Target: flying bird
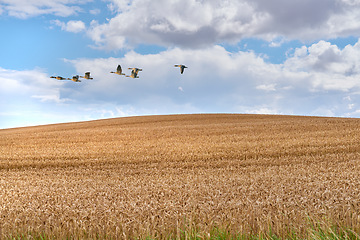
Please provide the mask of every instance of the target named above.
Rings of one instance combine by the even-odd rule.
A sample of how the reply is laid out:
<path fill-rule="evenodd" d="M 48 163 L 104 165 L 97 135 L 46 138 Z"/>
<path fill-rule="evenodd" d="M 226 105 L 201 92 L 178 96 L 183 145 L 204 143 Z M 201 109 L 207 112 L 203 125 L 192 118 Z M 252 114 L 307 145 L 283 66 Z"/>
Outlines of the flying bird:
<path fill-rule="evenodd" d="M 81 82 L 81 80 L 79 80 L 79 75 L 76 75 L 71 78 L 67 78 L 67 80 L 71 80 L 75 82 Z"/>
<path fill-rule="evenodd" d="M 122 70 L 121 65 L 118 65 L 116 72 L 111 71 L 113 72 L 109 72 L 112 73 L 120 75 L 124 75 L 126 74 L 122 73 Z"/>
<path fill-rule="evenodd" d="M 126 75 L 126 77 L 136 78 L 140 78 L 137 76 L 139 71 L 142 71 L 142 69 L 134 68 L 127 68 L 129 69 L 133 70 L 132 71 L 130 76 Z"/>
<path fill-rule="evenodd" d="M 60 76 L 52 76 L 49 78 L 54 78 L 58 80 L 67 80 L 67 79 Z"/>
<path fill-rule="evenodd" d="M 94 79 L 90 77 L 90 72 L 85 72 L 85 76 L 79 76 L 82 78 L 89 79 L 87 80 L 91 80 Z"/>
<path fill-rule="evenodd" d="M 180 67 L 180 71 L 182 75 L 183 73 L 185 68 L 188 68 L 184 65 L 173 65 L 176 67 Z"/>

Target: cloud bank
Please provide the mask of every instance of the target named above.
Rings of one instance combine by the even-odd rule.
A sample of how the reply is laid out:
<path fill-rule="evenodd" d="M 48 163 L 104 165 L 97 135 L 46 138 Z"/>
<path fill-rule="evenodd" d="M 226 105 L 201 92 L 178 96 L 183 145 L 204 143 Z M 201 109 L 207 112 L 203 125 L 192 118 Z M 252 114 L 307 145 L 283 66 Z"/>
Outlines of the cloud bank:
<path fill-rule="evenodd" d="M 157 1 L 143 0 L 111 0 L 109 7 L 117 14 L 110 21 L 102 24 L 93 21 L 89 30 L 88 34 L 96 44 L 99 47 L 115 50 L 139 44 L 153 44 L 168 47 L 178 46 L 192 48 L 207 47 L 222 42 L 236 43 L 244 38 L 260 38 L 270 41 L 280 37 L 287 39 L 299 39 L 303 41 L 310 41 L 350 36 L 359 36 L 360 24 L 360 2 L 355 0 L 320 0 L 316 1 L 306 0 L 277 0 L 273 1 L 259 0 L 220 1 L 216 0 L 206 1 L 193 0 L 171 1 L 161 0 Z"/>
<path fill-rule="evenodd" d="M 296 49 L 283 64 L 275 64 L 267 62 L 262 55 L 258 55 L 251 51 L 230 52 L 220 46 L 198 49 L 188 49 L 174 48 L 155 54 L 142 55 L 132 51 L 119 58 L 75 59 L 66 61 L 74 65 L 78 74 L 90 71 L 94 80 L 84 80 L 80 83 L 50 79 L 43 70 L 19 71 L 0 69 L 0 79 L 2 86 L 0 92 L 1 126 L 17 126 L 10 120 L 16 115 L 18 124 L 26 125 L 25 119 L 30 122 L 36 116 L 43 115 L 46 122 L 37 122 L 44 123 L 88 120 L 102 118 L 138 115 L 221 112 L 240 113 L 259 113 L 360 117 L 360 59 L 360 42 L 341 49 L 325 41 L 320 41 L 308 47 L 304 46 Z M 140 79 L 134 79 L 109 73 L 115 70 L 120 63 L 125 73 L 131 74 L 127 68 L 138 67 L 144 69 L 139 74 Z M 188 67 L 182 75 L 174 65 L 185 63 Z"/>
<path fill-rule="evenodd" d="M 208 47 L 222 42 L 236 43 L 245 38 L 260 38 L 271 41 L 280 37 L 288 40 L 315 41 L 340 37 L 354 36 L 359 37 L 360 23 L 360 0 L 319 0 L 315 1 L 307 0 L 276 0 L 272 1 L 262 0 L 249 0 L 227 1 L 211 0 L 207 1 L 193 0 L 170 1 L 164 0 L 153 1 L 149 0 L 106 0 L 108 8 L 113 14 L 108 20 L 102 23 L 93 20 L 87 31 L 88 36 L 92 39 L 97 47 L 113 50 L 121 49 L 143 44 L 152 44 L 168 47 L 184 47 L 191 48 Z M 53 15 L 63 17 L 76 16 L 84 11 L 86 5 L 93 0 L 0 0 L 0 14 L 12 16 L 19 18 L 28 18 L 41 15 Z M 78 20 L 66 23 L 59 22 L 60 26 L 69 31 L 76 32 L 85 28 Z M 100 12 L 92 9 L 90 13 L 95 14 Z"/>
<path fill-rule="evenodd" d="M 276 39 L 311 41 L 317 41 L 323 39 L 352 36 L 360 37 L 360 0 L 319 0 L 315 1 L 307 0 L 276 0 L 272 1 L 262 0 L 249 0 L 227 1 L 211 0 L 207 1 L 193 0 L 170 1 L 164 0 L 153 1 L 147 0 L 107 0 L 107 8 L 113 13 L 106 22 L 92 21 L 87 30 L 87 34 L 94 42 L 97 47 L 112 50 L 131 48 L 141 44 L 157 45 L 167 47 L 205 48 L 221 43 L 237 43 L 245 38 L 261 38 L 270 42 Z M 85 6 L 93 1 L 89 0 L 0 0 L 0 14 L 23 18 L 28 18 L 36 16 L 49 14 L 62 17 L 76 16 L 85 11 Z M 65 23 L 58 19 L 57 24 L 67 31 L 78 32 L 85 30 L 85 25 L 80 21 L 73 20 Z M 99 13 L 99 9 L 91 9 L 90 13 L 95 14 Z"/>
<path fill-rule="evenodd" d="M 81 59 L 71 60 L 78 72 L 91 71 L 96 81 L 88 82 L 82 92 L 72 92 L 66 97 L 81 102 L 86 101 L 92 103 L 107 102 L 119 107 L 126 106 L 147 114 L 202 112 L 272 113 L 279 114 L 317 115 L 338 116 L 359 116 L 359 108 L 358 103 L 360 90 L 360 67 L 359 63 L 360 49 L 360 43 L 349 45 L 342 50 L 326 41 L 320 41 L 308 47 L 299 48 L 282 64 L 273 64 L 265 61 L 262 57 L 251 52 L 240 52 L 232 53 L 220 46 L 196 50 L 175 48 L 156 54 L 142 55 L 131 51 L 122 58 L 94 59 Z M 139 67 L 144 69 L 139 73 L 140 79 L 132 79 L 121 76 L 109 74 L 120 63 L 123 68 L 132 67 Z M 186 63 L 188 68 L 182 76 L 173 64 Z"/>

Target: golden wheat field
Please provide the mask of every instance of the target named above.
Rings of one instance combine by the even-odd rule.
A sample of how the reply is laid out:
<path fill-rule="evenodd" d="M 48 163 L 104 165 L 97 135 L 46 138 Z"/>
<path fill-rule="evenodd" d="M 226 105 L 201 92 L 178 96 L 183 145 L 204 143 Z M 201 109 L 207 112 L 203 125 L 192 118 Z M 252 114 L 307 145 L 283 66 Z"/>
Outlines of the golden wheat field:
<path fill-rule="evenodd" d="M 304 237 L 310 220 L 328 222 L 340 226 L 346 226 L 360 233 L 360 119 L 259 115 L 221 114 L 200 114 L 193 115 L 151 116 L 131 117 L 84 122 L 0 130 L 0 238 L 38 233 L 55 238 L 102 238 L 123 239 L 136 237 L 177 238 L 187 229 L 195 229 L 201 236 L 205 236 L 216 227 L 232 232 L 253 233 L 266 232 L 269 228 L 279 236 L 285 236 L 291 230 Z"/>

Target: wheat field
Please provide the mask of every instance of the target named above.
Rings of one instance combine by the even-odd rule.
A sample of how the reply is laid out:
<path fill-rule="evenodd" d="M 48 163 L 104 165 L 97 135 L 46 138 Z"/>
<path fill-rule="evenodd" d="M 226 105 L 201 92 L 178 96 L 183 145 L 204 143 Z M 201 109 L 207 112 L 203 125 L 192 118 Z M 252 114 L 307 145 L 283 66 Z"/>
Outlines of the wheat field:
<path fill-rule="evenodd" d="M 270 231 L 278 236 L 285 238 L 291 233 L 304 238 L 308 237 L 309 222 L 321 223 L 350 228 L 355 232 L 360 233 L 360 119 L 262 115 L 220 114 L 199 114 L 195 115 L 150 116 L 123 118 L 0 130 L 0 239 L 6 239 L 12 236 L 45 235 L 51 238 L 73 238 L 77 239 L 96 238 L 123 239 L 152 237 L 157 239 L 172 238 L 184 238 L 186 230 L 195 231 L 198 236 L 205 238 L 217 227 L 232 233 L 260 234 Z"/>

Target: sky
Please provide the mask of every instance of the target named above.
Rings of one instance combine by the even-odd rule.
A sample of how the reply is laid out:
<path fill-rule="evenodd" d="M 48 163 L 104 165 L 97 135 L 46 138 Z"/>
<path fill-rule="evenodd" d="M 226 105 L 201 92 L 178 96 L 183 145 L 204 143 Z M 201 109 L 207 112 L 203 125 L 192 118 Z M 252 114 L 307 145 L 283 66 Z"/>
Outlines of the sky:
<path fill-rule="evenodd" d="M 360 117 L 360 0 L 171 0 L 0 0 L 0 129 L 8 128 L 129 116 L 171 114 L 213 113 L 272 114 L 341 117 Z M 137 79 L 111 74 L 119 63 L 128 76 L 133 67 L 141 68 Z M 75 75 L 84 75 L 89 70 L 94 80 L 83 79 L 79 82 L 57 80 L 49 76 L 59 76 L 70 78 Z M 188 67 L 182 75 L 175 64 L 183 64 Z"/>

